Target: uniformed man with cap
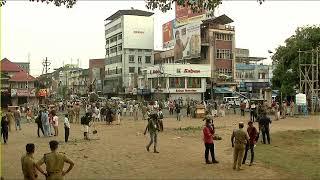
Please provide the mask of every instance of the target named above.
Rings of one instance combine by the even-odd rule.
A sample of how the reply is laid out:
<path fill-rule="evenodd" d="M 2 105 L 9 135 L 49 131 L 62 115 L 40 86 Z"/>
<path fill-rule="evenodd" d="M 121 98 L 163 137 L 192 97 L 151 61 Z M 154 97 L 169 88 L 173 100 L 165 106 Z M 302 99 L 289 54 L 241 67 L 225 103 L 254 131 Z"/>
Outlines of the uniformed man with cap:
<path fill-rule="evenodd" d="M 40 167 L 40 166 L 45 163 L 46 165 L 46 179 L 49 180 L 62 180 L 65 175 L 73 168 L 74 164 L 74 162 L 67 157 L 64 153 L 57 152 L 58 146 L 58 142 L 54 140 L 49 142 L 51 153 L 44 154 L 43 158 L 36 164 Z M 64 164 L 65 163 L 66 163 L 70 164 L 69 168 L 65 171 L 63 170 Z"/>
<path fill-rule="evenodd" d="M 244 156 L 245 148 L 248 141 L 249 143 L 249 137 L 247 133 L 243 130 L 244 124 L 245 123 L 241 122 L 239 124 L 239 129 L 233 131 L 231 138 L 232 147 L 234 148 L 234 152 L 233 156 L 234 160 L 233 165 L 233 169 L 241 170 L 241 164 Z"/>

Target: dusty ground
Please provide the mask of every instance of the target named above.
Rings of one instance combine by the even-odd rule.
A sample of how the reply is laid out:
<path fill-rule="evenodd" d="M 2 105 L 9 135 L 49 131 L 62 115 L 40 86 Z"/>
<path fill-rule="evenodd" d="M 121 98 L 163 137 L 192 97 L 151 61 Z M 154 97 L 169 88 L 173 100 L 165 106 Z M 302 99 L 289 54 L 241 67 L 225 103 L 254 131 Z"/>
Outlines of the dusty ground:
<path fill-rule="evenodd" d="M 223 140 L 215 142 L 216 150 L 216 159 L 220 161 L 220 164 L 206 165 L 204 162 L 202 135 L 200 130 L 190 131 L 179 131 L 174 128 L 193 126 L 198 127 L 204 123 L 199 119 L 195 119 L 183 118 L 183 121 L 178 122 L 171 118 L 165 119 L 165 131 L 159 134 L 159 154 L 150 153 L 146 152 L 145 146 L 149 140 L 149 137 L 142 134 L 147 122 L 140 120 L 135 122 L 126 117 L 120 126 L 116 125 L 110 126 L 101 123 L 97 125 L 98 134 L 94 135 L 90 134 L 93 140 L 89 141 L 82 140 L 83 136 L 80 125 L 71 124 L 70 143 L 64 143 L 64 133 L 63 124 L 60 122 L 60 132 L 59 137 L 39 138 L 36 135 L 36 124 L 22 124 L 23 130 L 18 132 L 14 131 L 9 134 L 9 143 L 6 145 L 2 145 L 2 171 L 4 179 L 22 179 L 22 175 L 20 162 L 20 158 L 25 152 L 25 143 L 36 143 L 36 147 L 35 160 L 42 158 L 43 154 L 49 152 L 48 141 L 55 139 L 61 142 L 59 151 L 64 152 L 76 163 L 75 167 L 66 177 L 66 179 L 152 179 L 156 178 L 171 179 L 241 179 L 285 179 L 300 178 L 294 174 L 284 172 L 272 167 L 268 167 L 260 162 L 256 162 L 254 166 L 244 166 L 244 170 L 239 172 L 232 170 L 232 150 L 230 142 L 230 137 L 232 129 L 237 128 L 237 122 L 242 121 L 247 122 L 248 116 L 243 118 L 238 115 L 228 115 L 224 118 L 218 118 L 214 121 L 217 128 L 217 134 L 221 136 Z M 287 130 L 316 129 L 320 129 L 320 116 L 311 116 L 307 118 L 288 118 L 284 120 L 274 121 L 271 126 L 271 132 Z M 259 143 L 258 146 L 264 146 Z"/>

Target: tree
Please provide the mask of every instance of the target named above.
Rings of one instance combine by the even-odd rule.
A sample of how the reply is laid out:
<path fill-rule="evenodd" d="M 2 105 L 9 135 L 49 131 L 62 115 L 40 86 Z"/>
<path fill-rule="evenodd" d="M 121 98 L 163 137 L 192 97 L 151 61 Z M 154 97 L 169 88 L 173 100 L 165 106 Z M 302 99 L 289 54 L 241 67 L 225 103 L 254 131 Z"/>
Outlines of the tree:
<path fill-rule="evenodd" d="M 294 95 L 296 90 L 298 89 L 300 80 L 299 75 L 299 50 L 304 51 L 314 49 L 320 46 L 320 25 L 315 26 L 309 26 L 297 28 L 296 34 L 292 36 L 285 40 L 285 45 L 277 48 L 275 53 L 272 57 L 273 64 L 276 66 L 273 72 L 272 85 L 273 89 L 277 89 L 281 91 L 284 96 Z M 302 62 L 311 63 L 311 56 L 307 54 L 300 56 Z"/>
<path fill-rule="evenodd" d="M 191 9 L 195 12 L 203 10 L 203 9 L 208 10 L 213 10 L 219 5 L 222 3 L 222 0 L 146 0 L 146 7 L 149 9 L 153 10 L 158 9 L 162 11 L 163 12 L 165 12 L 172 9 L 172 4 L 176 2 L 179 5 L 185 6 L 186 5 L 190 6 Z M 40 2 L 49 4 L 52 3 L 57 6 L 59 7 L 64 4 L 67 8 L 71 8 L 76 4 L 77 0 L 30 0 L 28 1 L 35 2 Z M 0 7 L 6 4 L 6 0 L 0 0 Z M 261 4 L 266 0 L 256 0 Z"/>

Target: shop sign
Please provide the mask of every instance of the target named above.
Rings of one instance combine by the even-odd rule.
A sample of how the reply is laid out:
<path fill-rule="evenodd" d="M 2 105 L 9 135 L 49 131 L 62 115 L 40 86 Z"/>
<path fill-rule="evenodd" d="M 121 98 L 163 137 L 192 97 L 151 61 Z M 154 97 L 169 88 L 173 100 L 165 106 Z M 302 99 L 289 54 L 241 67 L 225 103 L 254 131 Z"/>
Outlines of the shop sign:
<path fill-rule="evenodd" d="M 23 97 L 29 97 L 27 96 L 31 97 L 35 97 L 35 89 L 27 90 L 29 89 L 11 89 L 11 97 L 16 97 L 14 96 Z"/>
<path fill-rule="evenodd" d="M 150 74 L 160 74 L 161 73 L 160 70 L 150 70 Z"/>
<path fill-rule="evenodd" d="M 46 97 L 47 95 L 47 89 L 40 89 L 38 92 L 38 96 L 41 97 Z"/>
<path fill-rule="evenodd" d="M 176 89 L 176 92 L 181 93 L 188 93 L 191 92 L 189 93 L 197 92 L 197 90 L 193 89 Z"/>
<path fill-rule="evenodd" d="M 200 70 L 188 69 L 184 69 L 184 73 L 200 73 Z"/>

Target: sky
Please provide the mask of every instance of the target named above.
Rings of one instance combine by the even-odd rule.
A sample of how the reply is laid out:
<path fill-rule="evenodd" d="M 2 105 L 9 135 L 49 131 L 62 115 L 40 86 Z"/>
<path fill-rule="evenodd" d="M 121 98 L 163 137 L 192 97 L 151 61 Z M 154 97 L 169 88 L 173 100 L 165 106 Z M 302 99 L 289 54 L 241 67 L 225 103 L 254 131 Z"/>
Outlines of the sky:
<path fill-rule="evenodd" d="M 31 75 L 37 76 L 42 73 L 42 62 L 46 56 L 51 63 L 49 72 L 52 72 L 54 68 L 60 67 L 64 64 L 77 63 L 83 68 L 88 68 L 89 63 L 89 59 L 100 58 L 105 58 L 104 20 L 118 10 L 134 8 L 135 9 L 147 10 L 144 1 L 78 1 L 76 5 L 70 9 L 63 7 L 56 7 L 52 4 L 29 2 L 29 0 L 21 1 L 9 1 L 1 9 L 1 59 L 5 57 L 14 62 L 27 62 L 30 60 L 30 67 Z M 241 48 L 249 48 L 251 56 L 266 57 L 265 63 L 271 63 L 269 50 L 274 51 L 280 45 L 284 45 L 284 40 L 293 35 L 297 27 L 315 24 L 320 24 L 320 1 L 282 1 L 268 0 L 260 6 L 255 0 L 247 1 L 238 1 L 226 0 L 215 12 L 216 16 L 225 14 L 234 20 L 231 25 L 235 26 L 236 40 L 236 47 Z M 175 18 L 174 9 L 165 13 L 156 10 L 154 16 L 154 30 L 155 39 L 154 46 L 157 50 L 162 48 L 162 24 Z"/>

